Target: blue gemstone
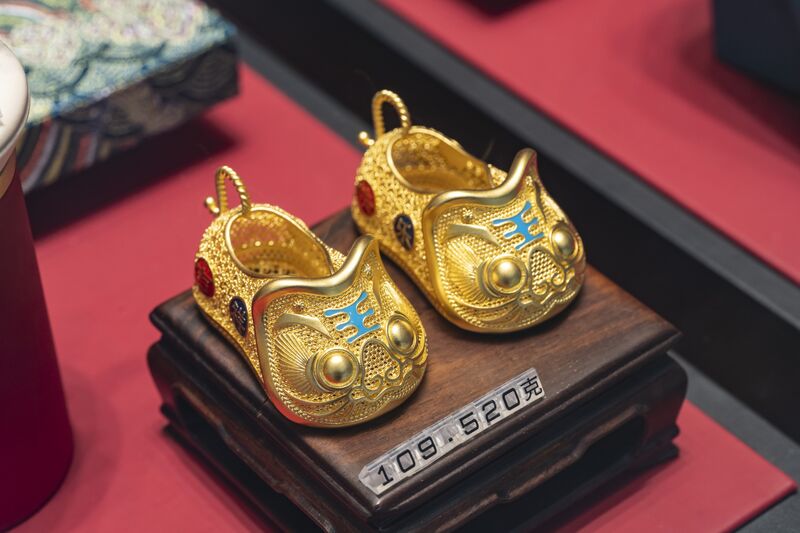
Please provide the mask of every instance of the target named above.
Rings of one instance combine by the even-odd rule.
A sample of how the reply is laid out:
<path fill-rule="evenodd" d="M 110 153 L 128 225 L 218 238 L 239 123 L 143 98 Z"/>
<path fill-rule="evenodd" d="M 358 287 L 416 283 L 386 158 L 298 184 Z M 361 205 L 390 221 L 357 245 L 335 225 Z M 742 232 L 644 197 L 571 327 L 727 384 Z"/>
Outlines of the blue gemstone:
<path fill-rule="evenodd" d="M 231 299 L 229 306 L 230 317 L 238 333 L 243 337 L 247 335 L 248 317 L 247 307 L 243 299 L 237 296 Z"/>
<path fill-rule="evenodd" d="M 413 223 L 409 216 L 405 214 L 400 214 L 394 220 L 394 231 L 397 239 L 405 249 L 410 250 L 413 248 L 414 242 L 414 228 Z"/>

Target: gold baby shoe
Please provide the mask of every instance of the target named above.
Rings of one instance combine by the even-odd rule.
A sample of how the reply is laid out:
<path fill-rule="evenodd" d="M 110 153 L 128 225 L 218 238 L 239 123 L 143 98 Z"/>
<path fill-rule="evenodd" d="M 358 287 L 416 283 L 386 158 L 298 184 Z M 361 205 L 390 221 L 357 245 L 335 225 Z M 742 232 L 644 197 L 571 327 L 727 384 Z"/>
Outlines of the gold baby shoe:
<path fill-rule="evenodd" d="M 538 175 L 534 150 L 520 150 L 508 174 L 466 153 L 457 142 L 432 129 L 412 125 L 406 106 L 394 92 L 381 91 L 373 98 L 372 109 L 376 139 L 371 139 L 365 131 L 358 136 L 367 149 L 357 173 L 351 213 L 361 232 L 376 236 L 384 252 L 403 268 L 445 317 L 462 328 L 480 332 L 509 332 L 531 327 L 559 313 L 576 297 L 584 280 L 585 254 L 582 240 L 564 213 L 544 188 Z M 382 113 L 384 103 L 392 105 L 399 115 L 401 126 L 386 133 Z"/>
<path fill-rule="evenodd" d="M 423 378 L 427 360 L 427 337 L 416 312 L 389 277 L 381 261 L 378 244 L 371 236 L 358 238 L 346 256 L 324 244 L 301 220 L 274 206 L 251 203 L 241 179 L 230 168 L 222 167 L 216 174 L 218 204 L 210 197 L 205 203 L 216 217 L 203 235 L 195 261 L 194 298 L 204 314 L 246 358 L 274 406 L 289 419 L 300 424 L 323 427 L 348 426 L 368 421 L 398 406 L 414 392 Z M 232 180 L 242 205 L 228 210 L 225 179 Z"/>

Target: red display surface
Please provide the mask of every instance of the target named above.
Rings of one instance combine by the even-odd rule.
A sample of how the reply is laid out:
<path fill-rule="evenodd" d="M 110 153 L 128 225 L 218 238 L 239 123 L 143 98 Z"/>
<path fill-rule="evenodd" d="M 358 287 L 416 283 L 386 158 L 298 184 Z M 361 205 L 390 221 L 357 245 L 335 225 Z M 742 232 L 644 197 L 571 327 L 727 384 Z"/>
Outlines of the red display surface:
<path fill-rule="evenodd" d="M 220 106 L 177 133 L 154 140 L 95 169 L 72 184 L 58 184 L 29 199 L 37 235 L 37 250 L 76 440 L 75 461 L 62 488 L 40 512 L 21 526 L 20 531 L 202 531 L 255 530 L 263 527 L 218 479 L 164 432 L 165 420 L 158 411 L 160 402 L 145 363 L 145 351 L 159 336 L 146 317 L 154 306 L 192 284 L 194 251 L 211 217 L 201 203 L 213 191 L 213 171 L 222 164 L 232 165 L 244 179 L 254 200 L 278 204 L 312 224 L 349 202 L 359 153 L 247 68 L 242 73 L 242 96 Z M 689 404 L 681 414 L 680 458 L 646 473 L 613 492 L 573 523 L 587 527 L 644 529 L 654 524 L 669 529 L 721 530 L 749 519 L 794 490 L 791 480 Z"/>
<path fill-rule="evenodd" d="M 710 0 L 523 0 L 514 7 L 493 15 L 475 6 L 495 4 L 481 0 L 381 0 L 385 4 L 499 82 L 637 174 L 792 279 L 800 283 L 800 248 L 797 237 L 800 215 L 800 106 L 790 99 L 723 65 L 714 57 Z"/>

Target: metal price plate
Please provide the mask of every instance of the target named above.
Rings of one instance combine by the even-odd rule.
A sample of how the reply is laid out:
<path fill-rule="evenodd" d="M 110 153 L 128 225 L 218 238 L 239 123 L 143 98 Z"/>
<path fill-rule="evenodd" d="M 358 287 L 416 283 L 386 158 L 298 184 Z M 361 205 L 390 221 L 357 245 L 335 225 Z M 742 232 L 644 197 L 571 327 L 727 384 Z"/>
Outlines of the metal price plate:
<path fill-rule="evenodd" d="M 536 370 L 531 368 L 481 397 L 470 404 L 443 418 L 363 467 L 359 475 L 360 481 L 377 495 L 384 493 L 404 480 L 416 474 L 501 421 L 534 405 L 544 398 L 545 394 Z"/>

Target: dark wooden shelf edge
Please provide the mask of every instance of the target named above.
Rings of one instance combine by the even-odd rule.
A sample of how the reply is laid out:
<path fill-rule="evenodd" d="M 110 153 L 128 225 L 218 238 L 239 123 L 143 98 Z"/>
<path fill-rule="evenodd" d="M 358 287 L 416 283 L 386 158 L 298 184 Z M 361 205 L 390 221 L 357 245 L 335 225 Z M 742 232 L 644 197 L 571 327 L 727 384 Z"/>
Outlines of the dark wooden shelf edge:
<path fill-rule="evenodd" d="M 273 439 L 264 438 L 257 444 L 273 451 L 274 460 L 267 464 L 255 459 L 254 450 L 243 447 L 241 434 L 257 434 L 259 427 L 228 400 L 220 402 L 221 393 L 195 377 L 187 384 L 186 377 L 194 374 L 176 362 L 174 345 L 166 347 L 160 343 L 153 346 L 147 357 L 153 375 L 179 377 L 180 383 L 162 379 L 157 380 L 164 403 L 163 411 L 176 431 L 199 452 L 262 513 L 278 524 L 293 529 L 303 523 L 296 509 L 281 509 L 282 495 L 307 511 L 313 510 L 313 522 L 326 531 L 350 531 L 354 524 L 345 520 L 340 522 L 330 519 L 339 515 L 336 493 L 298 465 Z M 674 401 L 653 414 L 654 428 L 643 430 L 643 443 L 635 453 L 626 453 L 596 475 L 571 486 L 569 499 L 542 510 L 522 523 L 527 527 L 540 524 L 624 472 L 646 467 L 674 455 L 676 451 L 671 442 L 678 430 L 674 425 L 663 421 L 675 419 L 686 387 L 685 374 L 679 366 L 664 354 L 625 380 L 639 382 L 637 389 L 644 393 L 652 393 L 654 382 L 667 373 L 672 387 L 677 390 Z M 441 504 L 445 499 L 460 500 L 452 494 L 445 494 L 439 499 L 429 502 L 425 512 L 431 520 L 443 515 L 459 517 L 460 521 L 472 516 L 468 510 L 449 509 Z M 515 469 L 525 469 L 519 456 L 524 455 L 524 444 L 502 458 L 501 463 L 515 463 Z M 407 530 L 419 519 L 418 515 L 408 524 L 396 515 L 391 530 Z M 491 463 L 471 475 L 483 478 L 477 485 L 485 483 L 492 478 Z M 303 501 L 301 494 L 324 494 L 313 502 Z M 496 503 L 508 503 L 513 498 L 499 496 Z M 558 427 L 550 431 L 563 437 L 562 428 Z M 540 487 L 548 482 L 548 477 L 534 484 Z M 483 519 L 495 523 L 500 518 L 491 516 Z M 617 427 L 624 426 L 623 421 L 611 421 Z M 565 419 L 561 425 L 572 425 L 573 421 Z M 232 427 L 230 420 L 236 420 L 240 427 Z M 538 500 L 539 496 L 533 493 L 528 499 Z M 298 472 L 306 472 L 309 477 L 297 476 Z M 635 420 L 636 413 L 625 421 Z M 531 508 L 527 502 L 522 507 Z M 449 489 L 458 492 L 459 487 Z"/>

